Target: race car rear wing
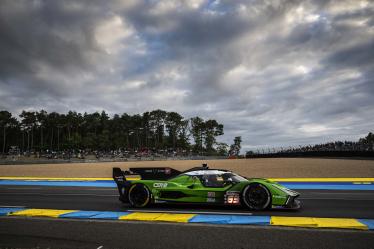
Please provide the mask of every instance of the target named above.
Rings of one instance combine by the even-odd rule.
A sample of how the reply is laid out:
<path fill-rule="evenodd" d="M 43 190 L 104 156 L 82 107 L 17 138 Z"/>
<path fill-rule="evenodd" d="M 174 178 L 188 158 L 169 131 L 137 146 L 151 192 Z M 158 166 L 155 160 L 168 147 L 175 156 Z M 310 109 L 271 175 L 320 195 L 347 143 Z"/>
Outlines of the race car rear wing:
<path fill-rule="evenodd" d="M 124 171 L 119 168 L 113 168 L 113 178 L 117 186 L 119 193 L 119 198 L 123 203 L 128 203 L 128 197 L 126 193 L 128 189 L 131 185 L 131 180 L 126 179 L 126 176 L 140 176 L 141 180 L 166 180 L 178 175 L 182 172 L 171 168 L 165 167 L 164 168 L 158 167 L 154 168 L 132 168 L 128 171 Z"/>
<path fill-rule="evenodd" d="M 126 181 L 126 176 L 137 175 L 139 175 L 142 180 L 166 180 L 178 175 L 182 172 L 179 171 L 168 167 L 149 167 L 147 168 L 132 168 L 131 167 L 129 171 L 123 171 L 119 168 L 113 168 L 113 178 L 117 184 L 122 183 Z"/>
<path fill-rule="evenodd" d="M 112 176 L 114 180 L 117 184 L 122 183 L 124 183 L 126 180 L 126 175 L 129 175 L 129 172 L 127 171 L 123 171 L 119 168 L 115 167 L 117 168 L 113 168 L 113 176 Z"/>

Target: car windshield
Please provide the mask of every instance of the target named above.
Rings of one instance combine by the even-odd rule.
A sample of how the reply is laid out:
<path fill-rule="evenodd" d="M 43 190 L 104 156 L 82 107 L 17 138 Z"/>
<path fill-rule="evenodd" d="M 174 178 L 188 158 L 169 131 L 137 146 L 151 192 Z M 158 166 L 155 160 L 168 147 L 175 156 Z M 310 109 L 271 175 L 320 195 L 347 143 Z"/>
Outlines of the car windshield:
<path fill-rule="evenodd" d="M 223 187 L 231 182 L 235 182 L 235 183 L 243 181 L 247 181 L 246 180 L 245 178 L 240 176 L 233 173 L 227 172 L 229 173 L 219 174 L 206 174 L 198 176 L 204 186 L 209 187 Z"/>
<path fill-rule="evenodd" d="M 222 175 L 225 180 L 226 178 L 226 181 L 230 181 L 230 179 L 234 182 L 238 182 L 247 181 L 247 179 L 241 176 L 234 173 L 229 172 L 227 173 L 226 173 Z"/>

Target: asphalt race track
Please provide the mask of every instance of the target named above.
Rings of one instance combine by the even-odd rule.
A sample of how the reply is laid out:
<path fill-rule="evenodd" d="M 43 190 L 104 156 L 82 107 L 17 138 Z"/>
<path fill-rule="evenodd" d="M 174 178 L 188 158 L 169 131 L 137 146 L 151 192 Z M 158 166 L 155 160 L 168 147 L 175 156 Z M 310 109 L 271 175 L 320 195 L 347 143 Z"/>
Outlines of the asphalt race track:
<path fill-rule="evenodd" d="M 182 249 L 186 248 L 203 249 L 272 249 L 276 248 L 309 249 L 313 248 L 330 249 L 361 248 L 360 249 L 373 248 L 374 238 L 372 231 L 323 230 L 314 229 L 271 227 L 212 225 L 140 222 L 96 221 L 61 219 L 17 218 L 7 217 L 0 219 L 0 248 L 24 248 L 51 249 L 80 248 L 99 249 L 118 248 L 135 249 L 139 248 L 162 249 L 173 248 Z"/>
<path fill-rule="evenodd" d="M 372 231 L 336 230 L 272 227 L 188 224 L 163 223 L 120 221 L 103 221 L 60 219 L 10 217 L 0 217 L 0 248 L 158 248 L 274 248 L 274 245 L 282 245 L 281 248 L 373 248 L 374 242 L 374 235 Z M 241 208 L 213 206 L 179 205 L 157 205 L 151 208 L 136 210 L 141 211 L 216 213 L 243 213 L 257 215 L 298 216 L 374 219 L 374 191 L 330 190 L 298 190 L 301 194 L 302 209 L 298 211 L 290 211 L 278 210 L 262 212 L 252 212 Z M 135 210 L 119 202 L 116 188 L 78 187 L 26 186 L 3 185 L 0 188 L 0 206 L 13 206 L 33 208 L 69 209 L 107 211 L 118 211 Z"/>
<path fill-rule="evenodd" d="M 241 213 L 252 213 L 256 215 L 297 216 L 327 217 L 332 218 L 359 218 L 374 219 L 374 191 L 330 190 L 298 190 L 301 194 L 299 199 L 302 203 L 302 209 L 297 211 L 281 210 L 254 212 L 238 207 L 207 206 L 195 205 L 173 205 L 159 204 L 149 208 L 133 209 L 119 202 L 118 199 L 117 189 L 113 188 L 73 187 L 17 186 L 3 186 L 0 186 L 0 206 L 17 206 L 31 208 L 70 209 L 85 210 L 110 211 L 124 211 L 128 210 L 145 211 L 151 211 L 196 212 Z"/>

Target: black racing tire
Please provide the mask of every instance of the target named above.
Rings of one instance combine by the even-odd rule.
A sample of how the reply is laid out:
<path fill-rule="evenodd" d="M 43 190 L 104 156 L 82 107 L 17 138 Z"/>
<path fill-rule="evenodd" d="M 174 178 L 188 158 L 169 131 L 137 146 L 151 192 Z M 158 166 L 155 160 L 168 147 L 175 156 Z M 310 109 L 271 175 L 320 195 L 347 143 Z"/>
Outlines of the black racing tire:
<path fill-rule="evenodd" d="M 149 189 L 143 184 L 135 184 L 131 185 L 128 191 L 128 197 L 129 203 L 132 207 L 136 207 L 139 208 L 148 206 L 150 204 L 152 199 L 152 195 Z"/>
<path fill-rule="evenodd" d="M 247 208 L 251 210 L 264 210 L 268 209 L 271 205 L 271 199 L 272 199 L 270 191 L 263 185 L 259 183 L 254 183 L 247 185 L 244 189 L 241 196 L 242 202 L 245 206 Z"/>

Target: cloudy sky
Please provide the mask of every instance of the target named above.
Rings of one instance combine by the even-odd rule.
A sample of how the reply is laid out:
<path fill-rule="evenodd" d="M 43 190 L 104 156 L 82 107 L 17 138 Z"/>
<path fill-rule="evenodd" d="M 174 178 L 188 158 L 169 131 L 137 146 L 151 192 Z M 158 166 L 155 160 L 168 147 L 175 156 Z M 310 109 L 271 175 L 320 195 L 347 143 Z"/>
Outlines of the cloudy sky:
<path fill-rule="evenodd" d="M 187 117 L 199 116 L 216 119 L 225 125 L 225 135 L 218 139 L 229 144 L 234 136 L 242 136 L 244 150 L 250 149 L 316 143 L 334 140 L 355 140 L 374 130 L 374 2 L 354 0 L 321 1 L 199 0 L 134 0 L 112 1 L 90 0 L 84 1 L 0 0 L 0 109 L 6 109 L 18 115 L 22 109 L 66 112 L 70 110 L 91 112 L 105 110 L 110 113 L 140 113 L 160 108 L 169 111 L 176 111 Z"/>

